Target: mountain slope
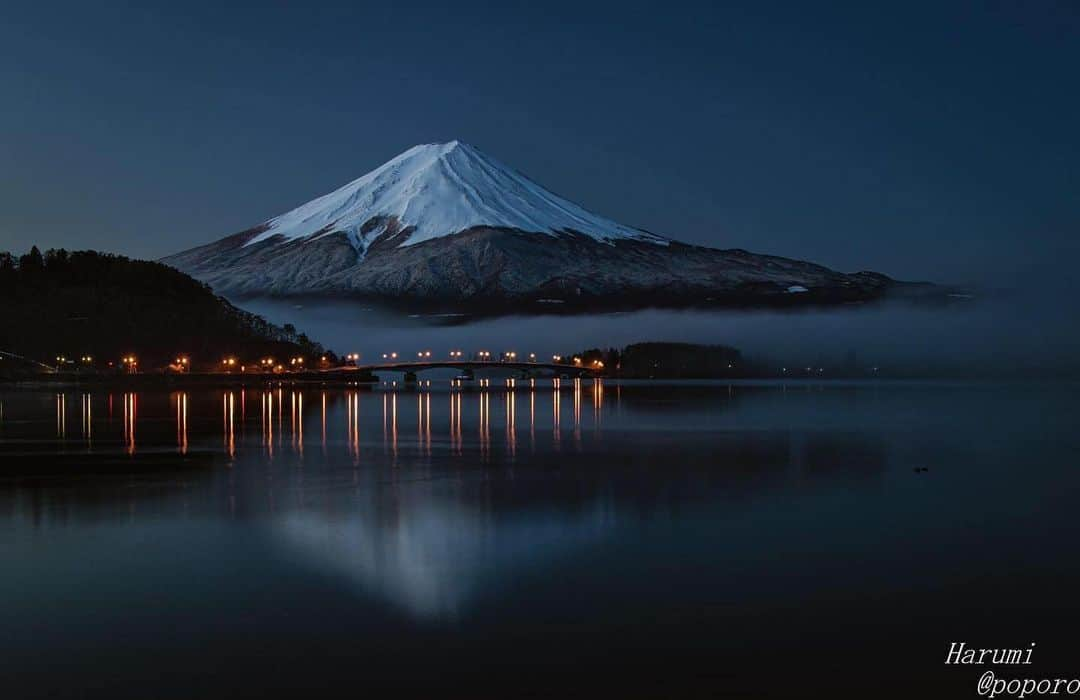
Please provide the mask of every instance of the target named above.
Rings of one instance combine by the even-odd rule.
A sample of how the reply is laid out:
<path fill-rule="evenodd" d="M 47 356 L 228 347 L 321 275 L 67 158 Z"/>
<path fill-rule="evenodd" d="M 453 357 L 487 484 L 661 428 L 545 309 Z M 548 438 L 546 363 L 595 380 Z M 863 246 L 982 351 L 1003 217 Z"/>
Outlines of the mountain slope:
<path fill-rule="evenodd" d="M 875 273 L 844 274 L 811 263 L 735 250 L 721 250 L 683 244 L 600 217 L 552 193 L 472 147 L 456 142 L 416 146 L 354 182 L 247 231 L 165 258 L 166 262 L 208 283 L 220 293 L 236 296 L 334 296 L 459 309 L 551 307 L 634 307 L 654 305 L 786 305 L 864 301 L 918 288 Z"/>

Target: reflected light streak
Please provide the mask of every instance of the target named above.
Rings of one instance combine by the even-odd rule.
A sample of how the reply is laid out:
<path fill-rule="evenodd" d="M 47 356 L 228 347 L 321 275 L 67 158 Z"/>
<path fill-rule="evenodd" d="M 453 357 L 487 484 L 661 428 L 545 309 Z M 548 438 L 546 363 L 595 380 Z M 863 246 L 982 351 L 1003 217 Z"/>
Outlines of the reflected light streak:
<path fill-rule="evenodd" d="M 484 391 L 479 394 L 479 443 L 481 456 L 487 456 L 488 452 L 490 433 L 489 417 L 490 405 L 488 392 Z"/>
<path fill-rule="evenodd" d="M 557 449 L 561 440 L 560 410 L 561 412 L 561 394 L 558 388 L 559 379 L 555 379 L 556 386 L 552 393 L 553 409 L 552 419 L 553 421 L 553 443 Z"/>
<path fill-rule="evenodd" d="M 56 396 L 56 429 L 57 437 L 62 439 L 66 437 L 66 395 L 59 392 Z"/>
<path fill-rule="evenodd" d="M 267 450 L 268 456 L 273 457 L 274 437 L 273 423 L 274 403 L 274 396 L 272 391 L 266 391 L 263 395 L 265 428 L 264 429 L 264 443 Z"/>
<path fill-rule="evenodd" d="M 426 454 L 430 457 L 431 451 L 431 395 L 429 393 L 425 395 L 425 442 Z"/>
<path fill-rule="evenodd" d="M 396 392 L 391 395 L 391 446 L 393 457 L 397 456 L 398 441 L 397 418 L 397 409 L 396 402 L 397 396 Z"/>
<path fill-rule="evenodd" d="M 352 443 L 354 458 L 358 461 L 360 452 L 359 427 L 359 393 L 354 391 L 351 398 L 352 402 Z"/>
<path fill-rule="evenodd" d="M 223 395 L 223 413 L 225 421 L 226 435 L 225 443 L 226 451 L 230 458 L 235 457 L 235 393 L 230 391 Z"/>
<path fill-rule="evenodd" d="M 598 377 L 593 379 L 593 402 L 594 416 L 593 414 L 594 429 L 599 431 L 601 423 L 603 399 L 603 384 L 601 379 Z"/>
<path fill-rule="evenodd" d="M 128 454 L 134 454 L 136 450 L 136 431 L 137 409 L 137 395 L 134 393 L 125 393 L 123 396 L 123 415 L 124 441 Z"/>
<path fill-rule="evenodd" d="M 506 425 L 506 437 L 509 450 L 511 457 L 516 456 L 516 400 L 515 393 L 512 389 L 507 392 L 505 397 Z"/>
<path fill-rule="evenodd" d="M 188 446 L 187 423 L 187 396 L 186 392 L 179 392 L 176 399 L 177 421 L 177 443 L 178 449 L 181 454 L 186 454 Z"/>
<path fill-rule="evenodd" d="M 456 420 L 455 411 L 455 400 L 456 394 L 452 392 L 448 395 L 449 401 L 449 411 L 448 415 L 449 419 L 449 433 L 451 448 L 455 447 L 455 424 Z"/>
<path fill-rule="evenodd" d="M 462 429 L 461 425 L 462 417 L 462 397 L 461 393 L 455 393 L 450 395 L 450 440 L 453 453 L 460 455 L 462 446 Z"/>
<path fill-rule="evenodd" d="M 304 443 L 303 440 L 303 393 L 298 391 L 297 398 L 297 428 L 298 432 L 297 441 L 298 450 L 301 457 L 303 456 Z"/>
<path fill-rule="evenodd" d="M 290 393 L 290 429 L 291 445 L 294 451 L 298 450 L 297 422 L 297 394 L 295 390 L 291 390 Z"/>
<path fill-rule="evenodd" d="M 92 438 L 92 419 L 91 394 L 83 394 L 81 401 L 82 423 L 82 433 L 89 446 Z"/>
<path fill-rule="evenodd" d="M 417 440 L 419 445 L 423 446 L 424 417 L 423 410 L 423 395 L 419 392 L 416 397 L 417 399 Z"/>
<path fill-rule="evenodd" d="M 581 429 L 581 378 L 574 378 L 573 387 L 573 418 L 574 422 L 573 433 L 575 444 L 580 445 Z"/>
<path fill-rule="evenodd" d="M 277 391 L 277 404 L 278 408 L 277 412 L 278 420 L 278 445 L 281 445 L 283 438 L 283 406 L 284 402 L 283 397 L 283 388 L 279 387 Z"/>
<path fill-rule="evenodd" d="M 359 393 L 355 391 L 346 393 L 345 397 L 346 403 L 346 414 L 348 453 L 354 457 L 354 465 L 358 463 L 360 450 L 359 431 Z"/>

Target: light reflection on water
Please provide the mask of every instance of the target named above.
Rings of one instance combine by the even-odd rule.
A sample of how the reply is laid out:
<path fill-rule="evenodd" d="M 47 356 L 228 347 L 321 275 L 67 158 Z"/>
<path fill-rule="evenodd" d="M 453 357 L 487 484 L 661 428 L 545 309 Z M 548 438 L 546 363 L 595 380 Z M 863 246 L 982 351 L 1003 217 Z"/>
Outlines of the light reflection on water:
<path fill-rule="evenodd" d="M 1066 623 L 1080 567 L 1062 554 L 1080 534 L 1067 493 L 1077 486 L 1074 387 L 985 384 L 646 384 L 548 380 L 484 383 L 453 390 L 448 382 L 394 390 L 305 386 L 131 392 L 7 390 L 0 392 L 0 559 L 15 563 L 0 580 L 0 615 L 11 643 L 0 637 L 0 653 L 45 688 L 57 665 L 73 663 L 65 648 L 93 648 L 110 662 L 93 668 L 138 668 L 159 676 L 176 663 L 160 647 L 170 643 L 203 673 L 236 648 L 228 634 L 210 641 L 204 631 L 238 629 L 246 644 L 281 644 L 294 651 L 325 640 L 377 650 L 394 638 L 393 652 L 421 666 L 437 665 L 446 649 L 510 665 L 526 658 L 581 658 L 595 648 L 618 649 L 619 668 L 647 668 L 675 633 L 684 652 L 722 661 L 724 644 L 768 655 L 775 640 L 791 634 L 792 608 L 814 622 L 806 638 L 834 635 L 829 650 L 876 633 L 865 620 L 891 620 L 876 643 L 889 644 L 913 607 L 966 628 L 978 618 L 947 618 L 957 600 L 972 600 L 971 581 L 1009 578 L 1009 597 L 991 591 L 996 619 L 1031 619 L 1023 600 L 1038 600 Z M 364 665 L 366 677 L 401 683 L 403 674 Z M 123 638 L 109 634 L 118 619 L 125 623 Z M 933 635 L 914 648 L 938 649 Z M 320 669 L 352 674 L 352 664 Z"/>
<path fill-rule="evenodd" d="M 527 415 L 530 442 L 535 443 L 537 428 L 550 431 L 552 446 L 561 445 L 563 432 L 571 435 L 574 443 L 580 443 L 583 425 L 600 431 L 605 408 L 604 381 L 573 379 L 568 386 L 557 380 L 531 380 L 520 386 L 512 379 L 503 387 L 492 387 L 486 379 L 469 388 L 426 384 L 414 389 L 358 389 L 336 390 L 287 387 L 199 390 L 194 408 L 190 391 L 176 391 L 167 395 L 176 452 L 183 455 L 193 448 L 208 451 L 206 418 L 213 412 L 218 430 L 216 442 L 223 454 L 233 458 L 241 446 L 249 450 L 255 437 L 267 458 L 284 449 L 302 459 L 309 422 L 316 421 L 315 435 L 324 454 L 337 440 L 335 414 L 340 413 L 345 427 L 344 441 L 350 455 L 359 459 L 364 423 L 378 416 L 385 453 L 396 454 L 404 446 L 430 454 L 434 445 L 443 440 L 460 451 L 465 446 L 467 430 L 473 431 L 480 451 L 490 453 L 494 430 L 503 432 L 507 449 L 516 450 L 519 428 L 519 414 Z M 154 392 L 123 392 L 80 391 L 55 393 L 55 439 L 68 442 L 68 401 L 79 398 L 80 438 L 89 449 L 97 437 L 104 452 L 120 444 L 125 452 L 135 456 L 143 447 L 158 451 L 164 446 L 156 435 L 147 442 L 140 439 L 144 424 L 160 427 L 164 417 L 145 402 L 158 400 Z M 249 399 L 259 402 L 259 427 L 249 424 L 246 406 Z M 121 406 L 121 423 L 113 421 L 113 407 L 118 400 Z M 189 423 L 192 419 L 199 423 L 194 446 Z M 407 399 L 415 408 L 402 413 L 399 402 Z M 538 409 L 538 402 L 551 402 L 548 416 Z M 564 423 L 561 416 L 567 403 L 572 422 Z M 588 415 L 582 411 L 583 394 L 592 407 Z M 313 400 L 318 408 L 314 418 L 306 408 Z M 207 397 L 212 396 L 217 408 L 207 406 Z M 402 441 L 403 430 L 415 439 Z M 716 388 L 717 395 L 728 390 Z"/>
<path fill-rule="evenodd" d="M 320 463 L 335 462 L 341 451 L 354 468 L 382 454 L 390 468 L 400 467 L 399 457 L 406 453 L 410 460 L 445 455 L 475 459 L 480 463 L 512 463 L 518 455 L 519 411 L 527 416 L 529 454 L 537 453 L 537 425 L 551 440 L 539 449 L 558 455 L 564 430 L 574 435 L 569 444 L 580 447 L 582 422 L 582 393 L 591 394 L 593 427 L 599 431 L 603 404 L 603 382 L 575 380 L 565 389 L 559 379 L 549 382 L 530 381 L 520 388 L 513 379 L 494 389 L 484 380 L 473 389 L 462 389 L 460 383 L 445 387 L 422 383 L 413 391 L 284 387 L 173 392 L 163 396 L 152 391 L 121 394 L 122 422 L 114 424 L 107 410 L 95 419 L 94 405 L 112 406 L 115 395 L 105 392 L 79 392 L 83 443 L 86 450 L 104 454 L 118 452 L 134 457 L 170 450 L 179 455 L 218 453 L 228 463 L 281 462 L 299 469 L 306 462 L 305 432 L 317 436 Z M 275 523 L 274 535 L 316 568 L 338 573 L 420 615 L 455 614 L 471 589 L 481 559 L 492 556 L 520 556 L 513 548 L 490 552 L 485 515 L 473 506 L 434 496 L 421 508 L 399 511 L 392 528 L 371 516 L 377 509 L 355 508 L 351 515 L 289 510 Z M 614 522 L 603 499 L 593 499 L 580 514 L 537 519 L 526 514 L 502 525 L 500 541 L 513 543 L 520 528 L 531 557 L 600 537 Z M 66 444 L 67 391 L 55 394 L 56 439 Z M 260 408 L 257 424 L 247 422 L 246 403 L 254 397 Z M 551 401 L 551 416 L 537 415 L 537 397 Z M 563 426 L 560 417 L 563 403 L 571 403 L 573 422 Z M 276 512 L 281 502 L 271 488 L 265 499 Z M 313 415 L 304 410 L 314 399 L 320 409 Z M 230 508 L 234 508 L 240 494 L 229 493 Z M 165 438 L 165 426 L 171 428 L 172 438 Z M 381 435 L 381 446 L 371 440 Z M 370 429 L 375 421 L 382 431 Z M 159 405 L 164 397 L 168 410 Z"/>

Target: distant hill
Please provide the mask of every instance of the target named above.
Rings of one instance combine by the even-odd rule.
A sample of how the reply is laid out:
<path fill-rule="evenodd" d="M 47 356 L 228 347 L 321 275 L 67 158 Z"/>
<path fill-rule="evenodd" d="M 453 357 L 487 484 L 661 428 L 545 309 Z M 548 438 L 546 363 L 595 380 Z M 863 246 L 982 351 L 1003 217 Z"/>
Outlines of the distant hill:
<path fill-rule="evenodd" d="M 52 365 L 58 355 L 75 359 L 90 356 L 98 370 L 126 355 L 136 355 L 143 371 L 165 366 L 180 354 L 190 357 L 193 368 L 216 366 L 224 357 L 234 356 L 243 361 L 254 361 L 263 356 L 283 357 L 324 355 L 324 349 L 289 326 L 279 327 L 238 308 L 213 293 L 209 287 L 166 265 L 91 251 L 49 250 L 42 255 L 36 247 L 19 257 L 0 252 L 0 350 Z"/>

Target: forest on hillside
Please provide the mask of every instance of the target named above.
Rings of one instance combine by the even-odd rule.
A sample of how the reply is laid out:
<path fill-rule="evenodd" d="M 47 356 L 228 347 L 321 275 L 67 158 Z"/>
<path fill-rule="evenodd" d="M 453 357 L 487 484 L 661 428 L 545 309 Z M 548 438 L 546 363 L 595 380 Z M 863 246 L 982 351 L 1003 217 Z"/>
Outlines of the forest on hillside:
<path fill-rule="evenodd" d="M 22 256 L 0 251 L 0 351 L 51 364 L 60 356 L 71 358 L 92 357 L 100 367 L 128 355 L 136 355 L 145 370 L 167 365 L 176 355 L 190 356 L 192 368 L 213 366 L 227 356 L 250 361 L 262 356 L 323 355 L 326 350 L 290 326 L 280 327 L 234 306 L 204 284 L 166 265 L 92 251 L 47 250 L 43 255 L 36 246 Z"/>

